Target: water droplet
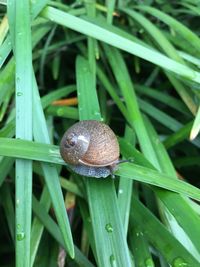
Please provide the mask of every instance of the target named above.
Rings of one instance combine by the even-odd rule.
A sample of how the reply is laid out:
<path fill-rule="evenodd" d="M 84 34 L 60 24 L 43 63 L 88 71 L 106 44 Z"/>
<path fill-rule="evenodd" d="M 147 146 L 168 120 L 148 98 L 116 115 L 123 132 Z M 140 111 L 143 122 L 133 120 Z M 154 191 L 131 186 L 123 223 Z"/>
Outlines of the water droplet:
<path fill-rule="evenodd" d="M 17 224 L 17 230 L 20 230 L 21 226 L 20 224 Z"/>
<path fill-rule="evenodd" d="M 182 258 L 178 257 L 179 258 L 176 258 L 173 262 L 172 266 L 175 267 L 187 267 L 188 265 L 186 261 Z"/>
<path fill-rule="evenodd" d="M 17 92 L 17 96 L 22 96 L 24 94 L 21 92 Z"/>
<path fill-rule="evenodd" d="M 109 223 L 105 225 L 105 228 L 108 233 L 112 233 L 113 232 L 113 228 L 111 224 L 112 223 Z"/>
<path fill-rule="evenodd" d="M 18 77 L 16 77 L 16 82 L 20 82 L 20 78 Z"/>
<path fill-rule="evenodd" d="M 119 189 L 119 194 L 122 194 L 123 193 L 123 189 Z"/>
<path fill-rule="evenodd" d="M 145 267 L 154 267 L 155 266 L 153 260 L 150 258 L 149 258 L 145 260 Z"/>
<path fill-rule="evenodd" d="M 143 236 L 143 232 L 136 232 L 136 236 L 138 237 L 139 236 Z"/>
<path fill-rule="evenodd" d="M 20 202 L 20 200 L 18 198 L 16 201 L 16 205 L 18 206 Z"/>
<path fill-rule="evenodd" d="M 25 237 L 25 233 L 24 232 L 21 232 L 17 233 L 17 239 L 18 241 L 22 241 Z"/>
<path fill-rule="evenodd" d="M 96 111 L 95 110 L 94 115 L 99 116 L 100 116 L 100 112 Z"/>
<path fill-rule="evenodd" d="M 114 255 L 112 254 L 110 257 L 110 262 L 112 267 L 116 267 L 117 265 L 116 260 Z"/>
<path fill-rule="evenodd" d="M 24 34 L 21 32 L 16 33 L 19 35 L 17 36 L 20 36 Z"/>
<path fill-rule="evenodd" d="M 49 153 L 54 155 L 55 156 L 59 156 L 60 154 L 59 150 L 55 150 L 57 149 L 53 150 L 55 149 L 49 149 Z"/>

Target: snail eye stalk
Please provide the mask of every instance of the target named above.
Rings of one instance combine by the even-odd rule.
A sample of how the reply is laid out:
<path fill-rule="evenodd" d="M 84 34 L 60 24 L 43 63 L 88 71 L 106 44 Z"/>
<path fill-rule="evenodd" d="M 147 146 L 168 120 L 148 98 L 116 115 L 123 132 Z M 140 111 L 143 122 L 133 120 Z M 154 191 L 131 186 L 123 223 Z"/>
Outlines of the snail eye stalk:
<path fill-rule="evenodd" d="M 77 136 L 73 133 L 71 134 L 67 137 L 66 142 L 64 145 L 66 148 L 70 148 L 76 145 L 77 141 Z"/>

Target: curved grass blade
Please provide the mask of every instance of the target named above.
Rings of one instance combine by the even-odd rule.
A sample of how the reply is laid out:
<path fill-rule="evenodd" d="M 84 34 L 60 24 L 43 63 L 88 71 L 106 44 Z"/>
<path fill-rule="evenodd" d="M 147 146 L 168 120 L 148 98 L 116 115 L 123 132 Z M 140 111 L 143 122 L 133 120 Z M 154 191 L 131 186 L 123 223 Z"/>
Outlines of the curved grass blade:
<path fill-rule="evenodd" d="M 60 230 L 57 225 L 53 220 L 48 214 L 41 203 L 40 204 L 34 196 L 33 197 L 33 210 L 36 215 L 40 221 L 55 239 L 61 246 L 65 248 L 65 243 L 63 239 L 63 235 L 61 234 Z M 74 249 L 75 251 L 75 255 L 74 259 L 80 266 L 87 267 L 94 267 L 94 266 L 82 253 L 75 245 Z"/>
<path fill-rule="evenodd" d="M 65 208 L 64 201 L 61 189 L 58 175 L 56 167 L 52 165 L 46 163 L 42 163 L 42 167 L 44 174 L 45 181 L 50 195 L 51 199 L 50 199 L 48 194 L 46 194 L 46 189 L 45 187 L 42 195 L 41 204 L 45 205 L 47 210 L 49 209 L 52 202 L 60 229 L 62 234 L 65 246 L 69 254 L 73 259 L 74 255 L 74 247 L 69 223 Z M 43 111 L 37 86 L 35 79 L 34 80 L 33 87 L 34 91 L 33 92 L 34 110 L 33 125 L 34 139 L 38 141 L 46 143 L 50 143 L 49 135 Z M 34 222 L 34 225 L 38 225 L 37 226 L 38 239 L 36 241 L 36 235 L 32 236 L 32 240 L 36 242 L 32 242 L 32 248 L 33 254 L 31 260 L 32 265 L 34 260 L 34 259 L 38 246 L 41 235 L 43 230 L 43 226 L 38 224 L 38 222 Z M 34 229 L 31 230 L 35 235 Z M 40 125 L 40 128 L 37 127 Z"/>
<path fill-rule="evenodd" d="M 173 195 L 169 193 L 168 195 L 163 193 L 162 191 L 156 189 L 156 191 L 154 190 L 159 198 L 163 202 L 167 209 L 166 215 L 167 223 L 178 240 L 189 250 L 188 245 L 187 239 L 184 239 L 184 234 L 186 234 L 192 241 L 197 250 L 200 252 L 200 246 L 198 237 L 200 234 L 200 230 L 198 226 L 200 223 L 200 219 L 191 207 L 186 201 L 185 199 L 177 195 Z M 177 175 L 172 163 L 163 145 L 159 140 L 159 138 L 150 122 L 147 120 L 145 120 L 145 124 L 148 130 L 149 135 L 157 155 L 162 172 L 166 173 L 174 178 L 173 180 L 177 179 Z M 173 223 L 174 217 L 177 223 Z M 170 216 L 168 216 L 168 212 L 170 212 Z M 193 248 L 190 252 L 193 253 Z M 181 229 L 181 233 L 180 231 L 178 225 Z"/>
<path fill-rule="evenodd" d="M 119 165 L 119 169 L 116 174 L 130 179 L 134 179 L 143 182 L 147 183 L 179 193 L 182 193 L 190 197 L 195 199 L 200 200 L 200 190 L 197 188 L 187 183 L 180 180 L 173 179 L 173 177 L 160 172 L 131 163 L 124 163 L 123 165 Z M 5 156 L 19 158 L 35 160 L 47 162 L 57 164 L 67 165 L 62 159 L 59 152 L 58 146 L 21 140 L 5 138 L 0 138 L 0 155 Z M 12 148 L 15 147 L 15 150 Z M 144 175 L 144 177 L 141 176 Z"/>
<path fill-rule="evenodd" d="M 171 135 L 166 138 L 163 143 L 167 149 L 168 149 L 185 140 L 186 139 L 190 140 L 189 139 L 189 136 L 192 128 L 193 122 L 193 121 L 186 124 L 177 131 Z M 200 146 L 200 139 L 197 137 L 196 139 L 192 141 L 193 144 L 199 148 Z"/>
<path fill-rule="evenodd" d="M 167 70 L 168 70 L 195 82 L 200 83 L 200 74 L 186 66 L 175 61 L 153 50 L 120 36 L 99 26 L 87 21 L 82 19 L 58 10 L 54 8 L 49 7 L 42 10 L 41 16 L 62 25 L 70 28 L 81 33 L 92 37 L 123 50 L 128 52 L 139 57 L 149 61 Z"/>
<path fill-rule="evenodd" d="M 98 266 L 117 266 L 131 266 L 131 263 L 127 244 L 117 202 L 116 194 L 113 182 L 108 179 L 104 180 L 100 179 L 86 179 L 86 183 L 87 193 L 94 236 L 96 252 L 98 261 Z M 76 63 L 77 81 L 77 85 L 79 104 L 79 116 L 81 120 L 86 119 L 94 119 L 101 120 L 98 100 L 95 88 L 93 82 L 92 75 L 88 61 L 81 57 L 78 57 Z"/>
<path fill-rule="evenodd" d="M 154 16 L 168 25 L 176 32 L 180 34 L 185 40 L 185 41 L 189 43 L 193 52 L 198 54 L 199 56 L 200 52 L 200 40 L 198 36 L 192 31 L 189 29 L 183 24 L 178 21 L 174 18 L 163 12 L 155 8 L 149 6 L 141 5 L 143 6 L 139 5 L 141 6 L 137 6 L 137 9 L 145 11 Z"/>
<path fill-rule="evenodd" d="M 133 198 L 132 201 L 131 220 L 135 222 L 136 225 L 140 225 L 143 230 L 143 234 L 147 237 L 149 242 L 164 256 L 168 263 L 172 266 L 199 266 L 199 263 L 175 237 L 167 230 L 164 226 L 149 210 L 144 207 L 142 203 L 135 198 Z"/>

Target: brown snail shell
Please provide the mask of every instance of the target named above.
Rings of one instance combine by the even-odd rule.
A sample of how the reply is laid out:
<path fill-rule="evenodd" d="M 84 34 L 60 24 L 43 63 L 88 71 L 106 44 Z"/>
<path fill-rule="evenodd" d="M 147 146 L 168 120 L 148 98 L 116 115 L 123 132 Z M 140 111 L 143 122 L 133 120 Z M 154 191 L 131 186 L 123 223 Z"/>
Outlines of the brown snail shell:
<path fill-rule="evenodd" d="M 96 171 L 98 172 L 104 170 L 106 166 L 111 167 L 116 165 L 119 159 L 119 145 L 116 137 L 114 133 L 109 126 L 101 122 L 93 120 L 84 120 L 86 121 L 81 121 L 75 124 L 67 130 L 63 137 L 61 141 L 60 147 L 60 151 L 61 155 L 65 161 L 69 164 L 79 166 L 88 166 L 88 170 L 93 170 L 92 168 L 103 168 Z M 81 172 L 79 167 L 79 175 Z M 112 172 L 109 172 L 108 176 Z M 85 173 L 82 174 L 85 175 Z"/>

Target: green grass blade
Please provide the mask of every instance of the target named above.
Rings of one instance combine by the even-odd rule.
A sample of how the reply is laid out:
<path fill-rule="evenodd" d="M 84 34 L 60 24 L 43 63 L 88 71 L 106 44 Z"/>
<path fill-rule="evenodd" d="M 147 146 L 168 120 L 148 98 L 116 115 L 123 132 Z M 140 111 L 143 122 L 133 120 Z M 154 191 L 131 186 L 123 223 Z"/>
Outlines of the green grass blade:
<path fill-rule="evenodd" d="M 197 53 L 199 56 L 200 52 L 200 40 L 198 36 L 192 31 L 185 26 L 174 18 L 155 8 L 143 5 L 144 6 L 139 5 L 141 6 L 137 6 L 138 9 L 147 12 L 152 15 L 154 16 L 168 25 L 176 32 L 182 36 L 185 40 L 185 41 L 189 43 L 194 54 Z"/>
<path fill-rule="evenodd" d="M 0 186 L 1 186 L 8 174 L 10 170 L 14 163 L 14 160 L 10 158 L 5 157 L 1 159 L 0 164 L 0 174 L 1 172 L 0 181 Z"/>
<path fill-rule="evenodd" d="M 115 174 L 131 179 L 133 179 L 150 184 L 173 191 L 184 194 L 195 199 L 200 199 L 200 190 L 193 186 L 185 182 L 178 180 L 172 179 L 173 177 L 160 172 L 131 163 L 124 163 L 123 165 L 119 165 L 119 169 Z M 0 138 L 0 155 L 4 156 L 42 161 L 57 164 L 67 165 L 62 159 L 59 152 L 59 148 L 57 146 L 40 143 L 33 142 L 22 140 L 18 140 L 6 138 Z M 194 192 L 194 195 L 191 194 Z M 15 147 L 15 149 L 12 148 Z"/>
<path fill-rule="evenodd" d="M 31 40 L 30 9 L 29 2 L 24 0 L 17 3 L 14 1 L 9 1 L 9 14 L 13 16 L 10 30 L 11 30 L 13 46 L 15 54 L 16 72 L 15 80 L 16 82 L 16 138 L 32 140 L 32 61 Z M 31 205 L 32 183 L 32 161 L 17 159 L 16 162 L 16 266 L 25 267 L 30 266 L 30 242 L 31 220 Z"/>
<path fill-rule="evenodd" d="M 11 50 L 11 42 L 10 37 L 7 37 L 6 39 L 0 47 L 0 56 L 1 54 L 0 61 L 0 70 L 6 60 Z"/>
<path fill-rule="evenodd" d="M 93 102 L 91 102 L 91 91 L 89 90 L 81 90 L 82 88 L 86 88 L 88 87 L 90 82 L 91 82 L 91 77 L 92 75 L 89 67 L 87 61 L 82 58 L 83 57 L 78 57 L 77 62 L 76 72 L 77 78 L 77 85 L 79 104 L 79 119 L 81 120 L 92 117 L 93 120 L 102 120 L 99 108 L 98 101 L 96 91 L 92 98 Z"/>
<path fill-rule="evenodd" d="M 127 9 L 122 9 L 122 11 L 129 15 L 132 18 L 138 22 L 146 31 L 155 41 L 160 48 L 171 58 L 183 64 L 185 64 L 183 60 L 181 59 L 176 50 L 173 46 L 168 40 L 162 33 L 151 21 L 147 19 L 139 13 L 133 10 Z"/>
<path fill-rule="evenodd" d="M 42 105 L 43 109 L 47 108 L 49 105 L 53 103 L 53 101 L 57 100 L 63 97 L 67 97 L 68 95 L 76 90 L 76 86 L 74 85 L 71 85 L 64 87 L 53 91 L 47 94 L 41 98 Z"/>
<path fill-rule="evenodd" d="M 175 145 L 183 141 L 188 139 L 189 140 L 190 131 L 191 131 L 193 123 L 193 121 L 186 124 L 177 131 L 171 135 L 166 138 L 163 143 L 167 149 L 174 146 Z M 200 147 L 200 139 L 198 138 L 197 138 L 191 142 L 198 147 Z"/>
<path fill-rule="evenodd" d="M 124 227 L 124 231 L 127 235 L 128 230 L 129 220 L 130 208 L 132 192 L 133 182 L 132 180 L 128 180 L 123 178 L 123 175 L 120 179 L 118 189 L 118 200 L 119 210 L 121 215 L 122 221 L 122 223 Z M 127 142 L 129 139 L 132 144 L 133 142 L 133 134 L 134 136 L 132 129 L 127 126 L 126 126 L 125 130 L 125 134 L 124 138 L 126 138 Z"/>
<path fill-rule="evenodd" d="M 159 89 L 154 89 L 147 86 L 139 85 L 135 85 L 136 92 L 140 95 L 143 96 L 143 95 L 147 96 L 152 99 L 154 99 L 161 103 L 164 103 L 165 105 L 170 107 L 184 114 L 184 115 L 188 115 L 188 110 L 184 104 L 179 100 L 172 96 L 159 91 Z"/>
<path fill-rule="evenodd" d="M 168 128 L 173 131 L 178 131 L 182 126 L 182 124 L 175 119 L 164 112 L 160 110 L 153 105 L 141 99 L 138 99 L 138 102 L 142 111 L 143 111 L 151 117 L 152 117 L 156 120 L 160 122 L 160 123 L 164 125 Z"/>
<path fill-rule="evenodd" d="M 42 162 L 42 167 L 44 174 L 45 181 L 48 188 L 55 211 L 56 216 L 59 224 L 65 245 L 69 254 L 73 258 L 74 256 L 74 247 L 70 227 L 65 207 L 62 193 L 59 181 L 59 179 L 56 167 L 50 165 Z M 34 118 L 33 125 L 34 139 L 38 141 L 42 141 L 49 144 L 50 140 L 46 123 L 41 104 L 37 86 L 35 79 L 34 82 Z M 47 200 L 47 208 L 51 207 L 50 206 L 50 200 Z M 40 125 L 40 128 L 37 126 Z"/>
<path fill-rule="evenodd" d="M 145 208 L 137 199 L 133 198 L 132 203 L 131 220 L 135 222 L 136 225 L 140 225 L 143 230 L 144 235 L 147 237 L 149 242 L 164 256 L 168 263 L 172 266 L 199 266 L 199 262 L 188 252 L 186 248 L 183 247 L 181 243 L 178 242 L 176 238 L 172 236 L 156 217 L 154 217 L 152 213 Z"/>
<path fill-rule="evenodd" d="M 113 72 L 115 77 L 122 92 L 125 102 L 130 118 L 129 122 L 136 132 L 138 138 L 141 146 L 141 148 L 146 154 L 149 157 L 153 160 L 155 165 L 157 161 L 157 160 L 154 152 L 148 139 L 148 135 L 143 123 L 142 117 L 139 110 L 138 104 L 134 90 L 134 88 L 127 69 L 126 65 L 122 56 L 118 50 L 114 48 L 112 48 L 106 45 L 104 45 L 104 49 L 105 51 Z"/>
<path fill-rule="evenodd" d="M 200 106 L 197 113 L 197 114 L 195 118 L 194 123 L 191 130 L 190 136 L 190 140 L 191 140 L 195 139 L 198 134 L 200 130 Z"/>
<path fill-rule="evenodd" d="M 59 106 L 49 106 L 46 110 L 46 114 L 49 115 L 51 115 L 55 117 L 59 117 L 72 119 L 77 120 L 78 118 L 78 109 L 73 107 Z"/>
<path fill-rule="evenodd" d="M 96 252 L 99 266 L 131 266 L 128 249 L 117 203 L 117 199 L 113 182 L 108 179 L 104 181 L 103 179 L 98 180 L 90 178 L 86 180 L 87 193 L 94 235 Z M 79 104 L 79 116 L 81 120 L 86 119 L 101 119 L 98 100 L 94 85 L 91 80 L 93 74 L 90 71 L 89 63 L 84 58 L 78 57 L 76 64 L 77 81 L 77 85 Z"/>
<path fill-rule="evenodd" d="M 134 220 L 130 220 L 130 224 L 129 233 L 128 237 L 129 237 L 130 248 L 133 254 L 134 259 L 138 266 L 144 266 L 153 267 L 155 266 L 153 261 L 152 256 L 150 252 L 150 248 L 145 236 L 144 235 L 143 230 L 140 225 L 135 222 Z"/>
<path fill-rule="evenodd" d="M 36 215 L 41 222 L 45 227 L 51 234 L 58 243 L 62 245 L 62 247 L 65 247 L 65 243 L 63 239 L 63 237 L 57 225 L 54 221 L 48 214 L 45 210 L 43 205 L 37 201 L 37 200 L 33 195 L 33 210 Z M 80 266 L 87 267 L 94 267 L 92 263 L 89 261 L 87 259 L 75 245 L 75 260 Z"/>
<path fill-rule="evenodd" d="M 113 17 L 113 13 L 115 8 L 116 2 L 116 0 L 109 0 L 111 1 L 107 1 L 107 23 L 112 24 Z"/>
<path fill-rule="evenodd" d="M 154 185 L 160 187 L 182 194 L 184 194 L 194 199 L 199 199 L 200 197 L 200 190 L 197 188 L 185 182 L 178 180 L 173 179 L 173 181 L 169 175 L 159 173 L 159 172 L 151 170 L 148 168 L 142 167 L 138 165 L 125 163 L 121 165 L 116 173 L 118 175 L 122 175 L 123 177 Z"/>
<path fill-rule="evenodd" d="M 15 242 L 15 219 L 14 204 L 12 200 L 13 200 L 11 192 L 11 189 L 9 184 L 4 183 L 4 184 L 1 188 L 1 197 L 2 203 L 7 220 L 8 224 L 8 226 L 13 243 Z"/>
<path fill-rule="evenodd" d="M 171 214 L 168 223 L 174 234 L 181 243 L 186 247 L 188 246 L 188 242 L 184 240 L 183 235 L 185 234 L 182 232 L 179 234 L 178 226 L 173 223 L 173 219 L 171 215 L 173 215 L 176 220 L 181 228 L 192 241 L 196 248 L 200 253 L 200 248 L 199 241 L 197 237 L 200 233 L 198 225 L 200 224 L 200 221 L 197 215 L 184 199 L 179 196 L 175 196 L 168 193 L 167 199 L 163 192 L 157 190 L 155 191 L 160 199 L 165 205 L 167 209 Z M 158 157 L 161 168 L 163 172 L 177 179 L 176 172 L 168 155 L 162 143 L 158 141 L 159 139 L 153 127 L 150 122 L 146 119 L 146 126 L 148 130 L 149 134 L 151 140 Z M 188 214 L 190 214 L 190 218 L 188 218 Z M 168 211 L 167 213 L 166 215 L 168 215 Z M 193 253 L 193 251 L 190 252 Z"/>
<path fill-rule="evenodd" d="M 173 72 L 190 80 L 200 83 L 200 74 L 186 66 L 175 61 L 170 59 L 162 54 L 147 48 L 139 44 L 129 40 L 116 34 L 87 21 L 73 16 L 64 12 L 58 10 L 54 8 L 48 7 L 43 10 L 41 14 L 44 17 L 50 20 L 79 32 L 95 38 L 106 43 L 128 52 L 139 57 L 149 61 L 165 69 Z"/>

